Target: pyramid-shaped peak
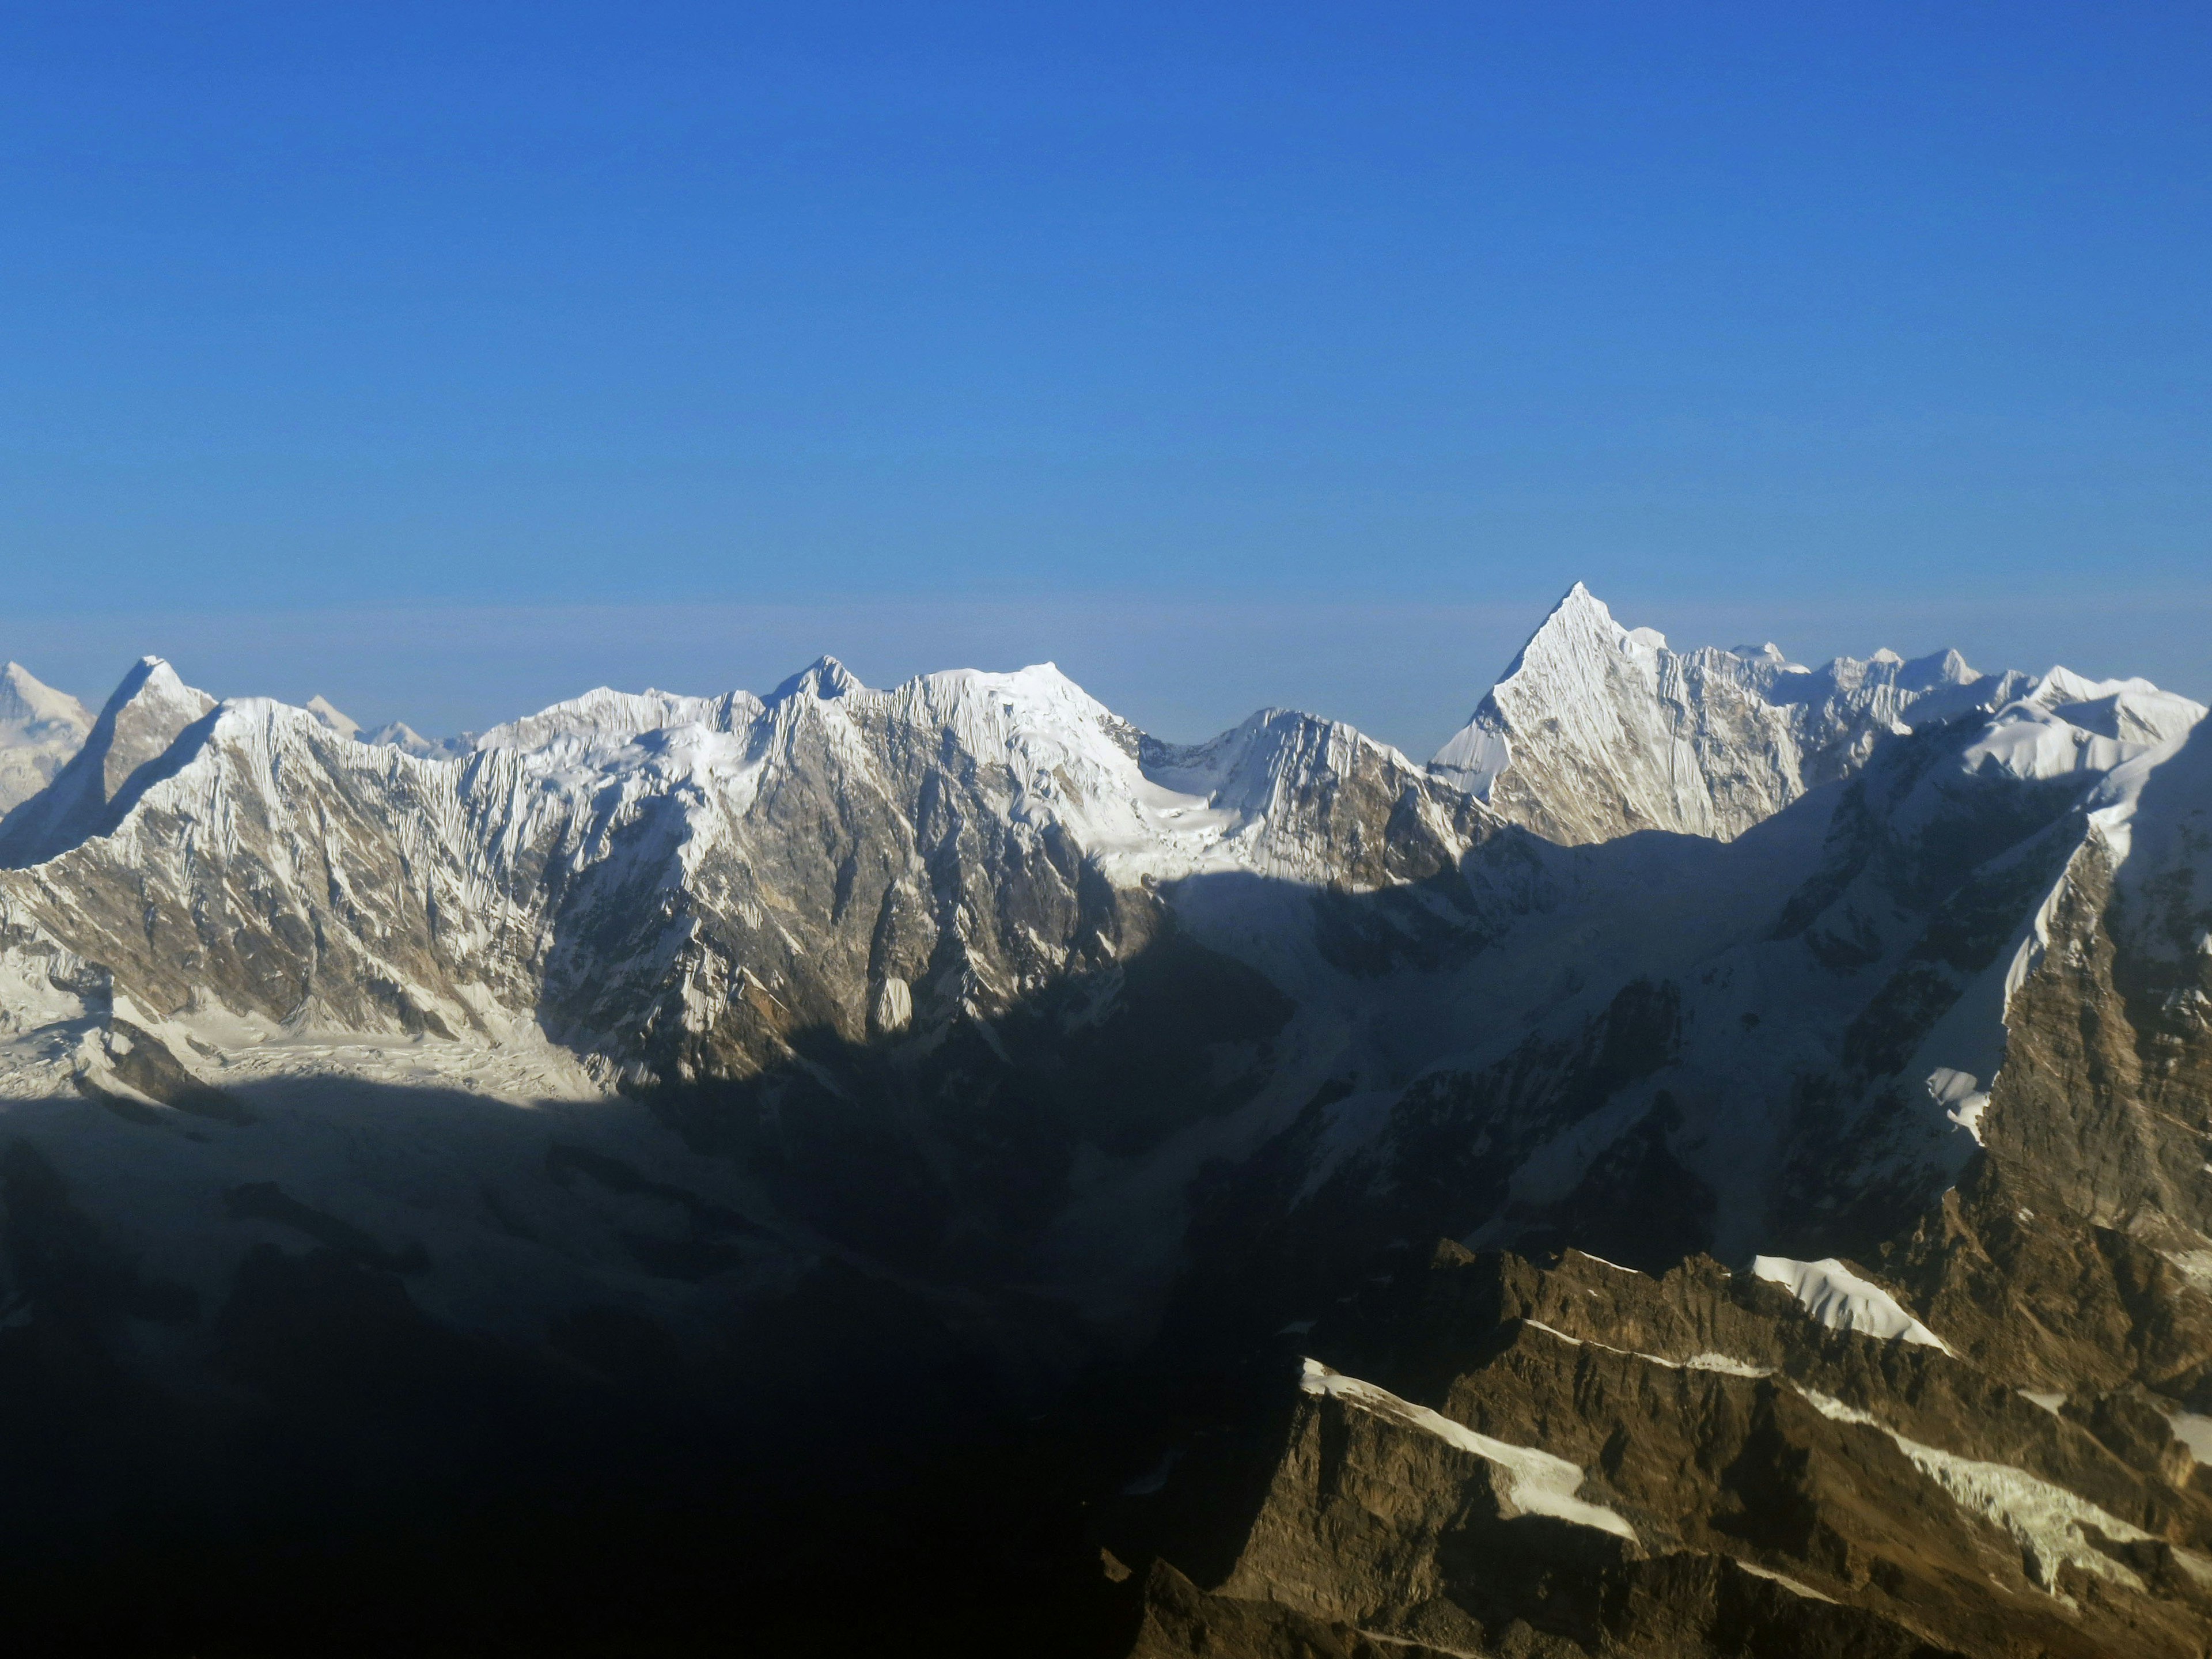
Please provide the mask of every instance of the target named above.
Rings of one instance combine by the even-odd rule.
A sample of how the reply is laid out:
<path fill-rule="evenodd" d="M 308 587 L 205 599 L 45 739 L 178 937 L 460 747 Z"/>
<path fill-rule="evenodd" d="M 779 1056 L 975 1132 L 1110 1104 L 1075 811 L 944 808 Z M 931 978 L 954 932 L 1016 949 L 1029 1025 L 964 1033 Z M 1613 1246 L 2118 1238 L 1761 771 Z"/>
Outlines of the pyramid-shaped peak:
<path fill-rule="evenodd" d="M 0 720 L 20 725 L 58 725 L 74 729 L 81 738 L 91 725 L 92 716 L 75 697 L 43 684 L 21 665 L 11 660 L 0 669 Z"/>
<path fill-rule="evenodd" d="M 1555 605 L 1547 617 L 1547 623 L 1563 617 L 1584 616 L 1612 620 L 1609 608 L 1583 582 L 1577 580 Z"/>
<path fill-rule="evenodd" d="M 1666 637 L 1661 631 L 1647 628 L 1626 628 L 1614 617 L 1608 606 L 1578 580 L 1556 604 L 1530 638 L 1529 644 L 1553 638 L 1593 639 L 1657 649 L 1666 647 Z"/>
<path fill-rule="evenodd" d="M 133 703 L 145 700 L 195 707 L 197 714 L 214 706 L 214 699 L 185 684 L 165 658 L 149 654 L 139 659 L 125 674 L 103 708 L 103 714 L 115 713 Z"/>
<path fill-rule="evenodd" d="M 834 700 L 866 689 L 837 659 L 827 653 L 779 686 L 772 696 L 775 701 L 802 695 L 823 701 Z"/>
<path fill-rule="evenodd" d="M 358 738 L 362 733 L 359 724 L 340 711 L 324 696 L 319 694 L 310 699 L 305 708 L 325 726 L 345 737 Z"/>
<path fill-rule="evenodd" d="M 42 860 L 91 835 L 106 833 L 106 814 L 134 771 L 161 756 L 183 731 L 216 708 L 215 699 L 182 683 L 167 660 L 149 654 L 133 665 L 111 696 L 82 745 L 46 790 L 9 814 L 0 834 L 0 865 L 17 866 Z"/>
<path fill-rule="evenodd" d="M 1584 583 L 1577 581 L 1548 613 L 1498 683 L 1500 688 L 1540 665 L 1549 665 L 1551 673 L 1594 672 L 1608 658 L 1617 653 L 1649 653 L 1666 649 L 1666 635 L 1650 628 L 1625 628 Z"/>

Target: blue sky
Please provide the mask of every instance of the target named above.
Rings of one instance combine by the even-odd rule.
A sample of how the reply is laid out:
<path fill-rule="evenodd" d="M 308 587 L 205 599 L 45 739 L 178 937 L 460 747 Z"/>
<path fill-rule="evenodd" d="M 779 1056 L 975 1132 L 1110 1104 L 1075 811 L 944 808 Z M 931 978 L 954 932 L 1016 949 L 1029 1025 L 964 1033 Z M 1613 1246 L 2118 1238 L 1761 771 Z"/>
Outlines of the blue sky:
<path fill-rule="evenodd" d="M 2137 672 L 2212 695 L 2212 15 L 2198 5 L 28 5 L 0 21 L 0 652 L 92 698 L 143 649 L 220 693 L 327 694 L 362 718 L 475 726 L 596 683 L 763 686 L 825 649 L 879 683 L 927 667 L 1054 659 L 1120 709 L 1170 736 L 1198 736 L 1266 702 L 1316 708 L 1420 750 L 1459 720 L 1547 604 L 1574 579 L 1683 644 L 1776 638 L 1798 657 L 1958 643 L 1978 661 Z"/>

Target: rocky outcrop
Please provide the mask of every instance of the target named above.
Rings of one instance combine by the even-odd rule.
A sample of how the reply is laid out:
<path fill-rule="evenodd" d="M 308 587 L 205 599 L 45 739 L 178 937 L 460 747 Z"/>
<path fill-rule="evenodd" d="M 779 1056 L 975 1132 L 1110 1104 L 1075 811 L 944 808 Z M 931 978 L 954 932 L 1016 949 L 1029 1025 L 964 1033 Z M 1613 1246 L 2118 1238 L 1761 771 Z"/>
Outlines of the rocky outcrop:
<path fill-rule="evenodd" d="M 2194 1654 L 2212 1631 L 2212 1505 L 2187 1449 L 2117 1404 L 2065 1412 L 1942 1350 L 1823 1328 L 1781 1289 L 1700 1257 L 1656 1279 L 1571 1251 L 1552 1269 L 1447 1245 L 1401 1291 L 1297 1337 L 1367 1376 L 1304 1359 L 1285 1385 L 1273 1469 L 1220 1582 L 1200 1588 L 1155 1565 L 1138 1653 L 1273 1654 L 1409 1644 L 1449 1654 Z M 1158 1494 L 1122 1501 L 1110 1545 L 1143 1560 L 1146 1507 L 1175 1503 L 1174 1480 Z"/>

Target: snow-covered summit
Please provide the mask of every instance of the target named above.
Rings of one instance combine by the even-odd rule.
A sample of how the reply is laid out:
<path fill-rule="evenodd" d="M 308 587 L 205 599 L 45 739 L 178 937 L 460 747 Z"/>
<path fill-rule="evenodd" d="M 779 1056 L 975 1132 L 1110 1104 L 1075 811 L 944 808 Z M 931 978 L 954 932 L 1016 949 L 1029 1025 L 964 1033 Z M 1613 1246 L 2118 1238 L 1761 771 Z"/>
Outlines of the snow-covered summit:
<path fill-rule="evenodd" d="M 453 738 L 434 738 L 424 736 L 403 721 L 392 721 L 360 733 L 360 740 L 370 745 L 392 747 L 417 758 L 456 758 L 472 751 L 477 741 L 477 734 L 465 732 Z"/>
<path fill-rule="evenodd" d="M 11 660 L 0 669 L 0 726 L 11 728 L 40 725 L 74 726 L 81 738 L 88 732 L 94 718 L 76 698 L 43 684 L 21 665 Z"/>
<path fill-rule="evenodd" d="M 35 863 L 97 830 L 105 813 L 136 770 L 162 756 L 180 732 L 216 708 L 214 698 L 184 684 L 166 659 L 149 655 L 132 666 L 105 705 L 83 744 L 44 792 L 23 802 L 0 822 L 0 866 Z"/>
<path fill-rule="evenodd" d="M 781 684 L 767 700 L 772 702 L 802 695 L 819 699 L 832 699 L 867 689 L 836 657 L 825 654 L 807 667 Z"/>
<path fill-rule="evenodd" d="M 0 672 L 0 813 L 4 813 L 45 788 L 82 746 L 93 725 L 93 715 L 75 698 L 44 684 L 20 665 L 10 661 Z"/>
<path fill-rule="evenodd" d="M 361 737 L 362 729 L 358 723 L 340 711 L 324 696 L 318 693 L 305 705 L 307 712 L 312 714 L 325 726 L 343 736 L 357 739 Z"/>
<path fill-rule="evenodd" d="M 1462 728 L 1433 758 L 1431 772 L 1543 835 L 1568 842 L 1595 842 L 1649 828 L 1732 839 L 1812 787 L 1855 771 L 1881 738 L 1921 721 L 1996 706 L 2024 687 L 2022 676 L 1983 677 L 1951 650 L 1910 661 L 1885 648 L 1865 659 L 1838 658 L 1816 671 L 1790 660 L 1778 645 L 1675 652 L 1656 629 L 1626 627 L 1579 581 L 1550 613 Z"/>

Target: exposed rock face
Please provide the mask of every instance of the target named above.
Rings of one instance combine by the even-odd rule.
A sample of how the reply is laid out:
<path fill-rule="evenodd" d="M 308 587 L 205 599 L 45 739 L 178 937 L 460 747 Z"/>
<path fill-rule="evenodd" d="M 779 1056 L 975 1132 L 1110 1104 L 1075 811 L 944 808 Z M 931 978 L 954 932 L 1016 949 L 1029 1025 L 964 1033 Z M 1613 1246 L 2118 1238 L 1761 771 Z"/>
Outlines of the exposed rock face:
<path fill-rule="evenodd" d="M 2212 1494 L 2154 1412 L 2130 1429 L 2124 1395 L 2059 1411 L 1942 1350 L 1822 1328 L 1776 1286 L 1696 1257 L 1656 1280 L 1570 1251 L 1552 1270 L 1447 1246 L 1385 1303 L 1300 1339 L 1339 1349 L 1391 1385 L 1353 1378 L 1310 1359 L 1277 1408 L 1281 1449 L 1225 1577 L 1209 1592 L 1156 1569 L 1138 1653 L 1271 1655 L 1409 1644 L 1447 1653 L 2185 1654 L 2199 1651 L 2212 1618 Z"/>
<path fill-rule="evenodd" d="M 1793 669 L 1776 652 L 1671 653 L 1577 590 L 1433 768 L 1325 720 L 1269 710 L 1204 745 L 1165 745 L 1131 728 L 1048 666 L 866 689 L 827 658 L 764 697 L 595 692 L 454 746 L 356 731 L 333 709 L 210 700 L 142 663 L 51 786 L 0 824 L 0 1406 L 47 1437 L 0 1444 L 52 1538 L 94 1536 L 122 1507 L 294 1526 L 295 1468 L 345 1517 L 492 1489 L 534 1510 L 535 1479 L 659 1505 L 679 1486 L 722 1526 L 741 1488 L 779 1550 L 888 1467 L 908 1471 L 911 1532 L 956 1537 L 927 1482 L 963 1482 L 961 1516 L 1110 1552 L 1118 1577 L 1057 1579 L 1102 1652 L 1528 1654 L 2198 1652 L 2212 1541 L 2191 1445 L 2212 1452 L 2212 776 L 2200 707 L 2140 683 L 1977 676 L 1952 657 Z M 962 1593 L 1003 1607 L 1012 1569 Z"/>

